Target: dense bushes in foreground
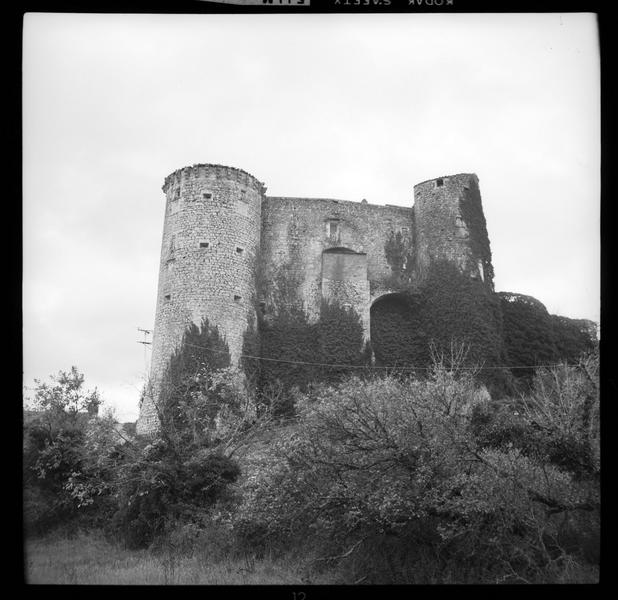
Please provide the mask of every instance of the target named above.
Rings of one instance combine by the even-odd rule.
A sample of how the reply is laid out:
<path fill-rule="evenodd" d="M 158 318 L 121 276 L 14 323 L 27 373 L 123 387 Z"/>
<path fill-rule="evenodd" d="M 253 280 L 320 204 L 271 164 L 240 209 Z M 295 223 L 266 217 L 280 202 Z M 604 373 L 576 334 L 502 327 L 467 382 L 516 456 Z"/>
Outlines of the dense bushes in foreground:
<path fill-rule="evenodd" d="M 362 381 L 355 378 L 337 387 L 321 387 L 303 397 L 297 426 L 280 437 L 272 451 L 268 468 L 262 469 L 247 488 L 242 510 L 244 530 L 268 548 L 301 546 L 315 554 L 316 564 L 338 564 L 352 582 L 387 583 L 554 581 L 570 577 L 569 572 L 598 562 L 599 477 L 598 398 L 596 393 L 594 363 L 589 362 L 578 369 L 565 368 L 539 373 L 531 398 L 496 409 L 469 376 L 437 367 L 428 381 L 401 381 L 391 378 Z"/>
<path fill-rule="evenodd" d="M 237 373 L 229 367 L 227 348 L 215 328 L 206 321 L 200 327 L 192 326 L 187 330 L 181 348 L 172 356 L 161 387 L 158 410 L 161 427 L 156 436 L 145 438 L 129 438 L 121 433 L 112 418 L 74 419 L 69 426 L 58 415 L 72 416 L 66 409 L 66 399 L 73 396 L 66 390 L 59 390 L 50 410 L 33 411 L 33 416 L 26 420 L 24 478 L 26 493 L 25 519 L 27 531 L 43 532 L 58 524 L 102 526 L 110 537 L 130 548 L 142 548 L 156 543 L 181 527 L 199 529 L 210 517 L 210 511 L 215 504 L 231 501 L 230 486 L 240 475 L 239 466 L 230 456 L 242 436 L 251 412 L 241 401 L 245 396 Z M 46 384 L 36 383 L 34 407 L 47 408 L 40 401 L 46 397 Z M 50 429 L 41 425 L 51 417 L 57 425 Z"/>
<path fill-rule="evenodd" d="M 338 583 L 428 583 L 589 582 L 596 579 L 599 556 L 599 410 L 597 360 L 588 358 L 577 366 L 537 371 L 529 396 L 495 403 L 467 370 L 441 364 L 438 357 L 431 375 L 423 380 L 389 377 L 370 379 L 349 378 L 336 384 L 315 385 L 296 393 L 296 419 L 279 424 L 267 414 L 249 421 L 242 384 L 224 363 L 212 365 L 194 355 L 175 357 L 173 383 L 160 406 L 164 426 L 155 439 L 119 438 L 111 419 L 78 419 L 75 437 L 67 437 L 62 413 L 41 443 L 41 424 L 26 423 L 25 493 L 43 504 L 53 496 L 62 498 L 64 510 L 39 525 L 39 529 L 80 519 L 83 526 L 94 528 L 106 522 L 108 535 L 130 547 L 165 548 L 170 554 L 202 550 L 211 558 L 238 555 L 300 556 L 309 570 L 333 572 Z M 197 346 L 222 349 L 217 333 L 203 323 Z M 183 406 L 182 418 L 176 418 L 178 407 Z M 213 401 L 224 408 L 213 412 Z"/>

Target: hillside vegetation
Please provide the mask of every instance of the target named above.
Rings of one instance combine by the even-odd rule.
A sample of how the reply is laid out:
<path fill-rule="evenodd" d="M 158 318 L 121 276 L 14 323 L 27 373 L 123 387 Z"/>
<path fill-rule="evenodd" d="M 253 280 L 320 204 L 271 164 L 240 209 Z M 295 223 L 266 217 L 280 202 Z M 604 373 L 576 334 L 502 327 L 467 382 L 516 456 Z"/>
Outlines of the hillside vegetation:
<path fill-rule="evenodd" d="M 299 386 L 273 377 L 274 369 L 245 379 L 230 366 L 225 342 L 207 321 L 187 330 L 183 344 L 171 359 L 158 406 L 161 429 L 155 437 L 140 438 L 121 430 L 110 415 L 97 415 L 98 395 L 83 389 L 84 378 L 75 368 L 35 387 L 34 409 L 25 414 L 24 451 L 24 512 L 28 540 L 28 581 L 38 582 L 102 583 L 122 564 L 124 583 L 203 583 L 517 583 L 595 582 L 598 578 L 600 499 L 598 360 L 594 354 L 580 356 L 577 361 L 531 371 L 525 393 L 493 398 L 469 364 L 465 346 L 430 347 L 431 365 L 421 376 L 404 371 L 376 374 L 376 370 L 335 370 L 323 381 L 313 373 Z M 87 548 L 100 570 L 85 568 L 85 552 L 73 562 L 57 548 Z M 316 349 L 337 355 L 324 327 Z M 350 365 L 363 366 L 363 347 L 343 357 Z M 334 308 L 325 306 L 324 314 L 332 320 Z M 59 532 L 78 537 L 65 542 Z M 353 319 L 342 324 L 355 332 Z M 115 551 L 119 562 L 110 562 Z"/>

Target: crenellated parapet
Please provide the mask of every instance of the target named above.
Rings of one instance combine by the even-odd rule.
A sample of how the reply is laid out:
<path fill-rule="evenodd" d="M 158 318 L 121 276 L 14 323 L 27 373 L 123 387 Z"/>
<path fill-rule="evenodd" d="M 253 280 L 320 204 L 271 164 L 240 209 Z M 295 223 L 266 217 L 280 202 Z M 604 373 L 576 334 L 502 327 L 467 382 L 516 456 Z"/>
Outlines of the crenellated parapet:
<path fill-rule="evenodd" d="M 216 164 L 201 163 L 191 166 L 184 167 L 175 171 L 166 177 L 162 188 L 163 192 L 167 194 L 169 189 L 181 189 L 184 182 L 192 178 L 200 179 L 198 178 L 210 177 L 230 181 L 234 181 L 240 184 L 253 189 L 260 194 L 265 194 L 267 188 L 256 178 L 247 172 L 239 168 Z"/>

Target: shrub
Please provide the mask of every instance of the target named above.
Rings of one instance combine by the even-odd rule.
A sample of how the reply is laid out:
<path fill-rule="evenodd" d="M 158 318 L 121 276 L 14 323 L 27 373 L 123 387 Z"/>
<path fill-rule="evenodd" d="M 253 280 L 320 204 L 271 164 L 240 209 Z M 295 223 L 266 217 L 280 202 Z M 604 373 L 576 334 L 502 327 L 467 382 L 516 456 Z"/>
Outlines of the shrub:
<path fill-rule="evenodd" d="M 216 502 L 222 502 L 228 485 L 237 479 L 239 472 L 237 464 L 230 459 L 205 449 L 193 456 L 180 456 L 176 449 L 165 444 L 162 440 L 158 439 L 144 446 L 138 458 L 124 466 L 119 475 L 119 488 L 118 507 L 108 531 L 130 548 L 141 548 L 149 546 L 159 538 L 169 535 L 184 527 L 197 531 Z"/>
<path fill-rule="evenodd" d="M 504 340 L 508 364 L 514 367 L 513 374 L 517 379 L 522 390 L 527 392 L 532 386 L 537 366 L 550 365 L 562 361 L 573 364 L 577 362 L 581 357 L 594 351 L 596 347 L 596 326 L 592 321 L 571 319 L 549 314 L 545 306 L 534 297 L 508 292 L 500 292 L 498 296 L 501 304 L 504 326 Z"/>
<path fill-rule="evenodd" d="M 109 417 L 97 418 L 100 401 L 99 392 L 83 390 L 84 377 L 75 366 L 69 371 L 60 371 L 57 376 L 51 376 L 51 383 L 35 380 L 34 395 L 24 413 L 23 461 L 24 523 L 27 533 L 43 534 L 53 528 L 74 522 L 79 516 L 87 523 L 97 519 L 97 510 L 80 511 L 80 500 L 72 484 L 76 477 L 90 478 L 94 476 L 87 458 L 87 446 L 98 421 L 105 421 Z M 102 497 L 96 508 L 103 510 L 105 503 Z"/>
<path fill-rule="evenodd" d="M 163 543 L 179 544 L 179 540 L 200 531 L 216 506 L 235 501 L 229 487 L 241 474 L 238 465 L 231 457 L 235 444 L 242 435 L 251 417 L 248 400 L 238 373 L 229 367 L 229 352 L 217 329 L 204 320 L 199 328 L 192 323 L 186 330 L 181 345 L 171 358 L 159 388 L 160 392 L 156 403 L 160 425 L 156 437 L 139 439 L 133 446 L 132 455 L 117 469 L 118 507 L 108 531 L 132 549 Z"/>
<path fill-rule="evenodd" d="M 419 583 L 451 582 L 544 581 L 586 557 L 565 545 L 570 536 L 593 543 L 598 505 L 598 483 L 593 476 L 583 477 L 577 461 L 565 460 L 556 439 L 569 444 L 566 415 L 585 414 L 584 405 L 594 404 L 594 389 L 572 383 L 581 376 L 567 369 L 553 388 L 538 388 L 538 395 L 524 403 L 524 418 L 507 418 L 506 409 L 494 416 L 487 397 L 468 372 L 456 372 L 437 366 L 428 381 L 402 380 L 391 377 L 372 380 L 353 378 L 334 386 L 321 385 L 299 399 L 297 426 L 288 429 L 275 444 L 266 467 L 246 486 L 242 509 L 238 516 L 246 536 L 272 549 L 288 549 L 300 544 L 315 557 L 316 564 L 339 564 L 349 581 Z M 555 429 L 555 436 L 542 443 L 534 424 Z M 591 441 L 596 438 L 591 425 L 586 434 Z"/>

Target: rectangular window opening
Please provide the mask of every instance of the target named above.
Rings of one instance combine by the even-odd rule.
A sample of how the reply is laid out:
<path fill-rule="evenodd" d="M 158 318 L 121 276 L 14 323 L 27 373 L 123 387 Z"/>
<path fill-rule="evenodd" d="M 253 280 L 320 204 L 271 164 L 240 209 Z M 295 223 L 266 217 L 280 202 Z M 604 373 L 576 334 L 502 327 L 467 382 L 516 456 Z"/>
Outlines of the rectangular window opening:
<path fill-rule="evenodd" d="M 166 301 L 170 301 L 171 299 L 171 294 L 166 294 L 165 296 L 164 294 L 164 298 Z"/>
<path fill-rule="evenodd" d="M 442 187 L 444 184 L 444 180 L 441 178 L 440 178 L 436 180 L 436 187 Z"/>
<path fill-rule="evenodd" d="M 209 242 L 200 242 L 199 247 L 202 248 L 209 248 Z"/>
<path fill-rule="evenodd" d="M 204 192 L 206 193 L 203 193 L 203 199 L 208 200 L 212 199 L 212 193 L 208 192 Z"/>

